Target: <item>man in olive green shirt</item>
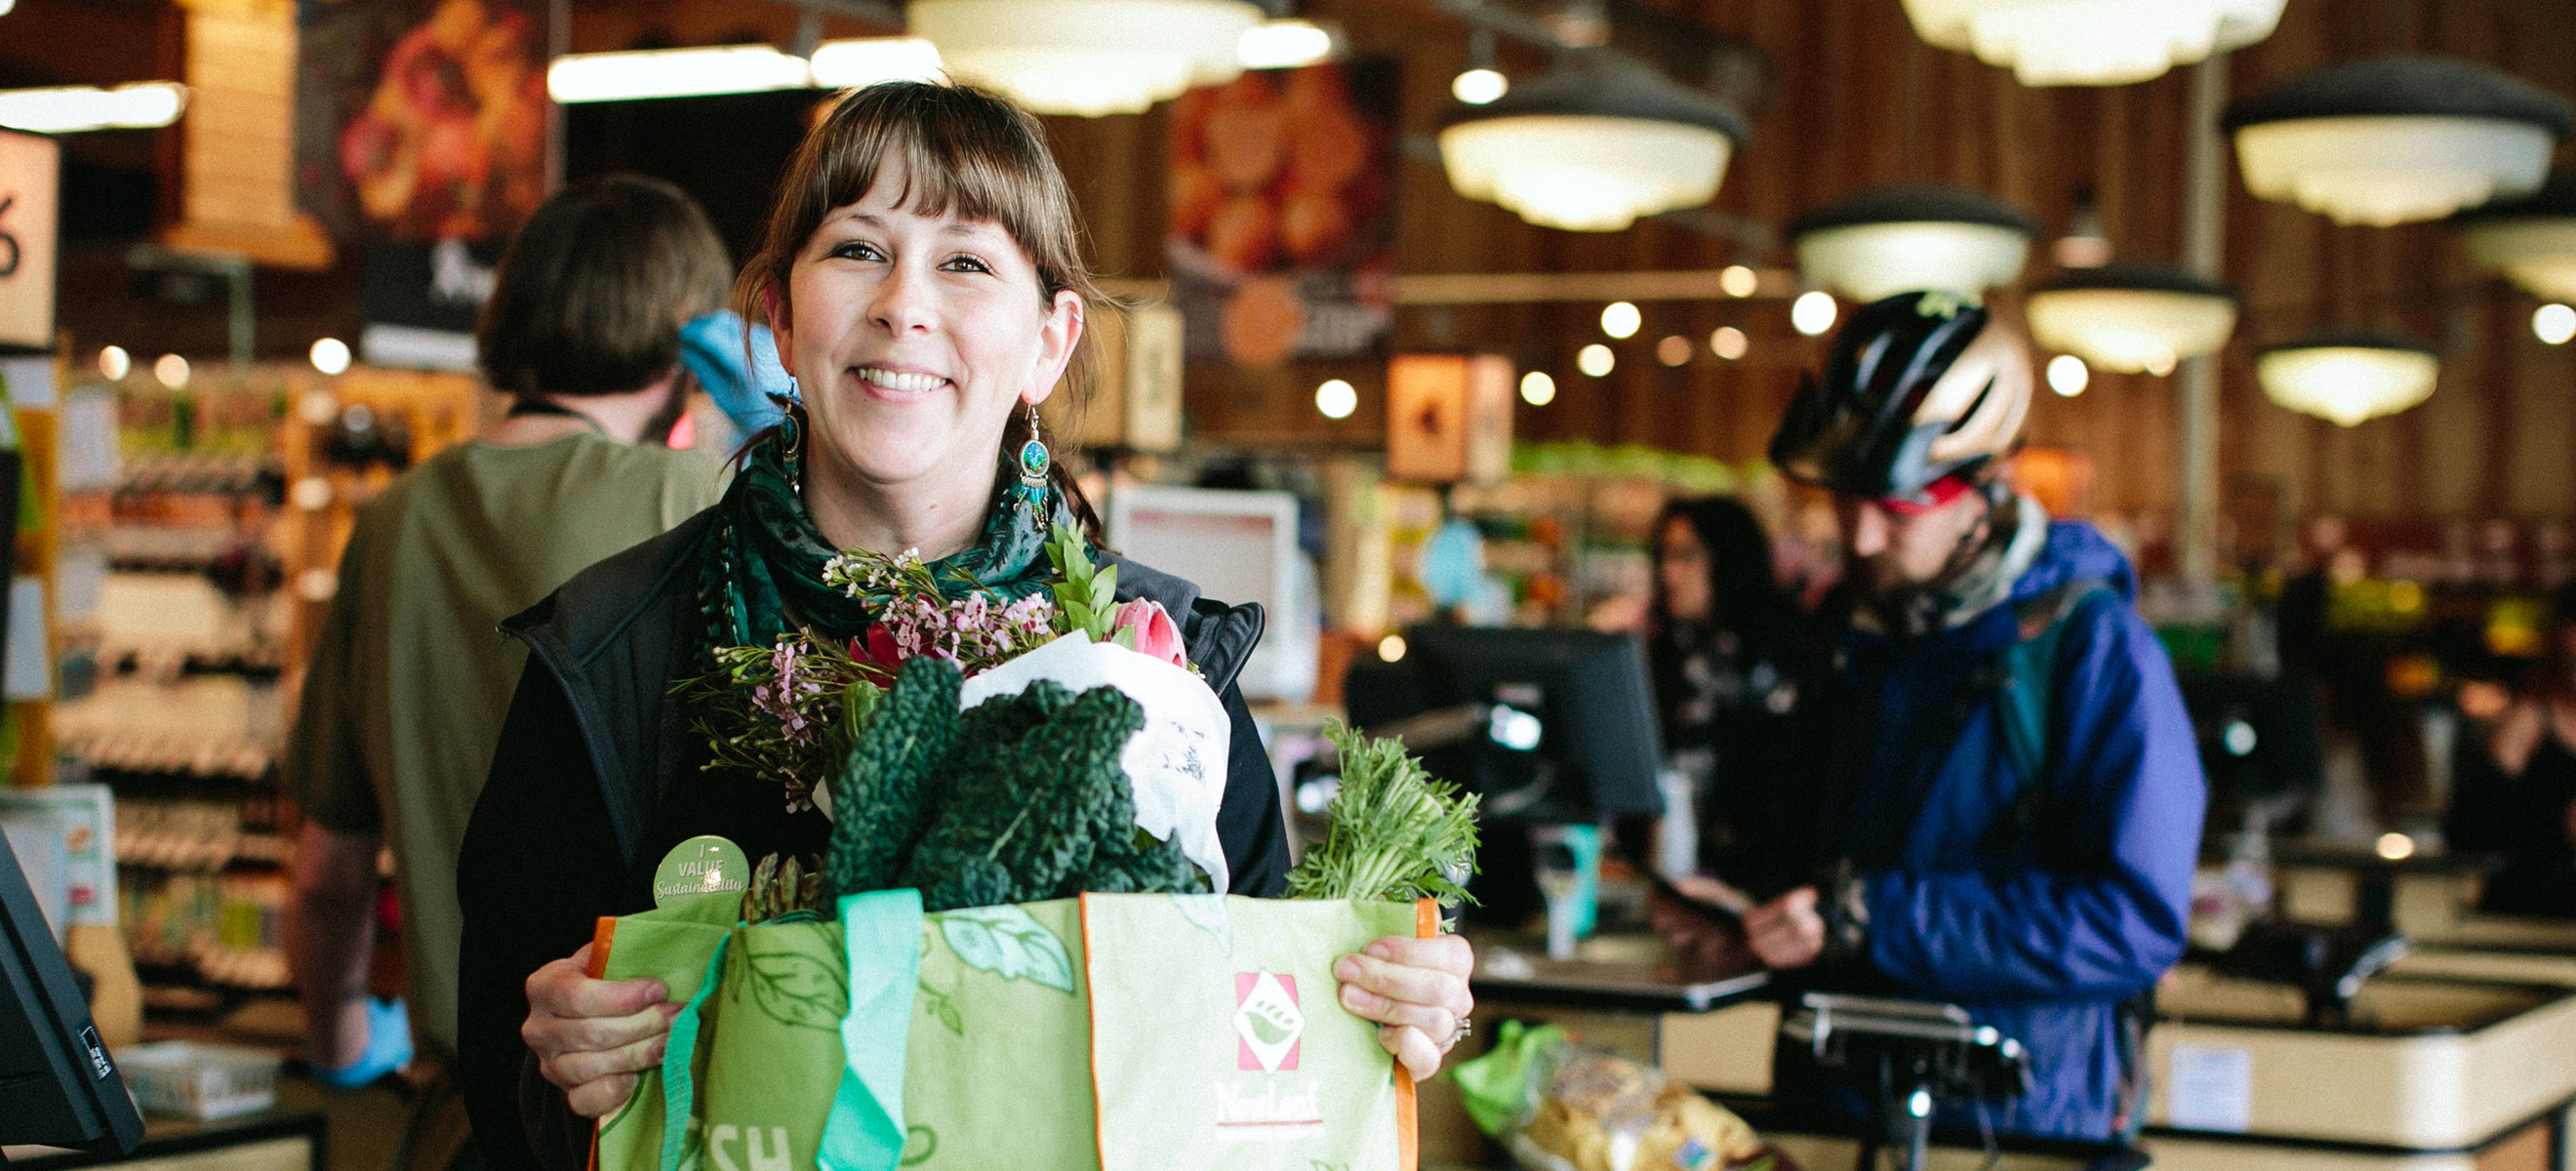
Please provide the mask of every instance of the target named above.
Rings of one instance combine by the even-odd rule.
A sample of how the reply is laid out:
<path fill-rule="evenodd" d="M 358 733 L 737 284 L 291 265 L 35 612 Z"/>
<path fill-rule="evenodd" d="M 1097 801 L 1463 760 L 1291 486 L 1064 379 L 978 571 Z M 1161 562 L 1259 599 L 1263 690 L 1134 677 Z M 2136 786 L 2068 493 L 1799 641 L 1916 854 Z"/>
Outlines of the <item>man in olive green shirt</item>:
<path fill-rule="evenodd" d="M 524 647 L 498 633 L 501 620 L 538 602 L 580 569 L 658 534 L 719 499 L 727 475 L 717 456 L 665 445 L 686 397 L 679 325 L 721 305 L 732 268 L 702 212 L 674 187 L 634 177 L 608 177 L 564 191 L 541 208 L 503 258 L 478 336 L 485 377 L 514 399 L 509 418 L 482 438 L 442 452 L 397 479 L 362 507 L 340 566 L 338 590 L 315 645 L 282 769 L 284 786 L 308 818 L 296 852 L 296 964 L 307 1016 L 309 1061 L 327 1084 L 358 1086 L 409 1060 L 399 1014 L 366 998 L 376 857 L 386 834 L 393 842 L 415 1036 L 440 1059 L 454 1055 L 460 919 L 455 890 L 455 859 L 525 659 Z"/>

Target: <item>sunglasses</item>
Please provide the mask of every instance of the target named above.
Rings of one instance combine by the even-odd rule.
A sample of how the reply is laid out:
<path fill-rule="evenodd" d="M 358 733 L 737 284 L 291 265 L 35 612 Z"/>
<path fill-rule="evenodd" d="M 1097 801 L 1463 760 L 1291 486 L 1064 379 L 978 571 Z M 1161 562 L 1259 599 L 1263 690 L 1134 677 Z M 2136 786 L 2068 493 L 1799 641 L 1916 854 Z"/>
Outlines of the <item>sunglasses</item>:
<path fill-rule="evenodd" d="M 1894 516 L 1911 518 L 1936 510 L 1949 504 L 1972 490 L 1974 484 L 1965 476 L 1948 476 L 1935 481 L 1914 495 L 1907 497 L 1880 497 L 1869 501 L 1874 506 Z"/>

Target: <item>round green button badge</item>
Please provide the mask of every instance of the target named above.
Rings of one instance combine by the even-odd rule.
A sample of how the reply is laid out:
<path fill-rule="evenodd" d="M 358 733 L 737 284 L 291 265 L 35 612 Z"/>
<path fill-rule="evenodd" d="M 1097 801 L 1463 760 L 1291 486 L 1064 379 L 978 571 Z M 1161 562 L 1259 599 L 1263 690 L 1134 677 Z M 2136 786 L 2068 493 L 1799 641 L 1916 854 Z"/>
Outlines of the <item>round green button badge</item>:
<path fill-rule="evenodd" d="M 684 840 L 667 853 L 657 868 L 652 888 L 657 908 L 705 895 L 741 893 L 748 885 L 752 870 L 739 846 L 722 836 L 702 835 Z"/>

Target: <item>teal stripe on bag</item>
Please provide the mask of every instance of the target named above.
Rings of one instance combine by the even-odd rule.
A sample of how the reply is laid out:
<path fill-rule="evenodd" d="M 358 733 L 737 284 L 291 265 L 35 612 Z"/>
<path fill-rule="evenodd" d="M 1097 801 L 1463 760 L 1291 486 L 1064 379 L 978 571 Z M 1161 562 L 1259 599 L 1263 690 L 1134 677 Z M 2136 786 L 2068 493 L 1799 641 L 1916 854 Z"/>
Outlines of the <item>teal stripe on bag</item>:
<path fill-rule="evenodd" d="M 818 1161 L 821 1171 L 891 1171 L 898 1166 L 906 1141 L 902 1095 L 909 1027 L 917 989 L 923 912 L 918 890 L 900 889 L 854 894 L 839 900 L 848 961 L 849 1007 L 841 1026 L 845 1066 L 822 1137 Z"/>
<path fill-rule="evenodd" d="M 672 1021 L 661 1070 L 665 1110 L 659 1163 L 660 1171 L 678 1171 L 688 1145 L 688 1125 L 695 1115 L 691 1108 L 695 1097 L 691 1068 L 699 1032 L 702 1005 L 718 986 L 732 933 L 728 932 L 713 948 L 701 986 Z"/>

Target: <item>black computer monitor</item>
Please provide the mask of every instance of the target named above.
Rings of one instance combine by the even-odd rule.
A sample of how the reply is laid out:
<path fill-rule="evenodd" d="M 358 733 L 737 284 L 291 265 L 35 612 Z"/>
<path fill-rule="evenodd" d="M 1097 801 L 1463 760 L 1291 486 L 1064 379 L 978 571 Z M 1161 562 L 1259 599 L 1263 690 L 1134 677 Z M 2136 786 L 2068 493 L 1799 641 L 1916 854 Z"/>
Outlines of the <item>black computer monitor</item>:
<path fill-rule="evenodd" d="M 69 967 L 4 836 L 0 836 L 0 1144 L 36 1144 L 118 1155 L 130 1153 L 142 1138 L 142 1123 L 93 1022 Z"/>
<path fill-rule="evenodd" d="M 1540 905 L 1529 825 L 1592 823 L 1661 814 L 1659 735 L 1642 648 L 1633 637 L 1587 631 L 1426 626 L 1405 630 L 1406 654 L 1396 663 L 1367 660 L 1355 664 L 1345 682 L 1345 704 L 1351 723 L 1374 734 L 1410 726 L 1432 734 L 1405 736 L 1433 774 L 1480 795 L 1483 830 L 1471 918 L 1516 925 Z"/>
<path fill-rule="evenodd" d="M 1346 684 L 1346 704 L 1351 722 L 1372 732 L 1425 713 L 1474 706 L 1484 711 L 1475 735 L 1450 745 L 1422 745 L 1433 772 L 1483 795 L 1487 814 L 1541 822 L 1588 822 L 1663 811 L 1656 779 L 1662 755 L 1642 647 L 1630 636 L 1575 630 L 1423 626 L 1405 630 L 1406 655 L 1398 662 L 1357 664 Z"/>

